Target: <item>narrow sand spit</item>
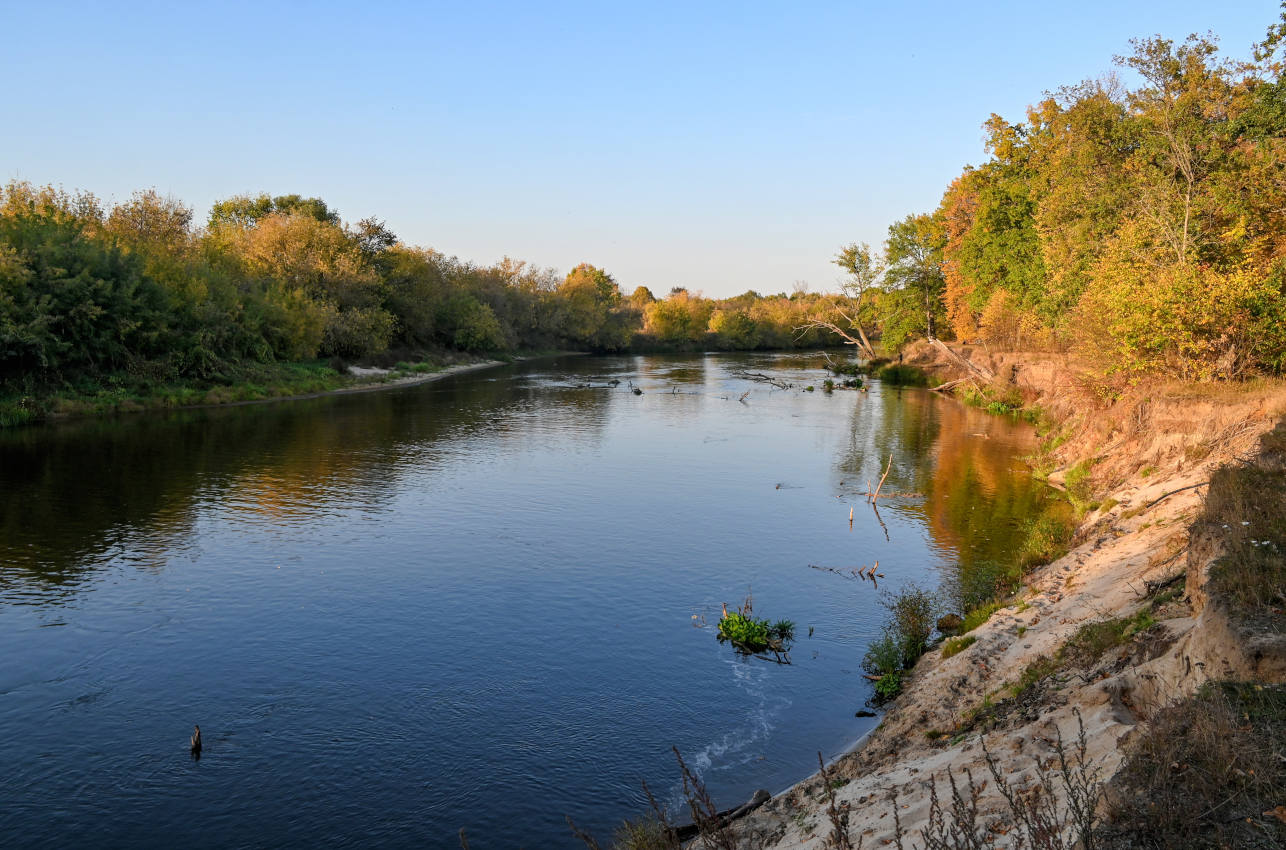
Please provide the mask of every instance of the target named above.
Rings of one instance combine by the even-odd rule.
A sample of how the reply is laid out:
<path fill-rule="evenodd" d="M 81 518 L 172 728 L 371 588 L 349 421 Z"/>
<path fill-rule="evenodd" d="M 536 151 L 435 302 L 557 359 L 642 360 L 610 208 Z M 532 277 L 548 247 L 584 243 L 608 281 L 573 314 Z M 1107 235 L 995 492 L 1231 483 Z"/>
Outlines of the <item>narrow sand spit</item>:
<path fill-rule="evenodd" d="M 489 360 L 473 363 L 452 365 L 435 372 L 410 375 L 392 380 L 374 380 L 370 382 L 321 392 L 290 395 L 215 404 L 204 404 L 188 406 L 193 409 L 235 407 L 312 399 L 338 395 L 373 392 L 406 387 L 432 382 L 453 375 L 504 365 L 504 361 Z M 349 367 L 350 374 L 357 377 L 374 379 L 391 374 L 391 370 L 376 368 Z"/>
<path fill-rule="evenodd" d="M 431 382 L 453 375 L 503 365 L 504 361 L 494 360 L 481 361 L 481 362 L 448 366 L 436 372 L 428 373 L 414 374 L 391 380 L 382 381 L 378 380 L 392 373 L 389 369 L 349 366 L 349 373 L 360 378 L 373 378 L 375 382 L 343 388 L 317 395 L 330 395 L 358 393 L 413 386 Z M 299 396 L 304 399 L 314 396 Z"/>

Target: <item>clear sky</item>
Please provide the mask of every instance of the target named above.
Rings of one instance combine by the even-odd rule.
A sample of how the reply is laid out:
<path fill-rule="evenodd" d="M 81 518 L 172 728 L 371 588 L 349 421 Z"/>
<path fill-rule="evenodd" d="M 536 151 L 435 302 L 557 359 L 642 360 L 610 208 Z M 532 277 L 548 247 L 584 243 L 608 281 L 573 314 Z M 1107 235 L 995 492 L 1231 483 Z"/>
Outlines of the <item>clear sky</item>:
<path fill-rule="evenodd" d="M 801 279 L 814 290 L 833 288 L 838 272 L 828 260 L 847 241 L 881 242 L 892 220 L 934 208 L 951 177 L 983 158 L 981 124 L 993 111 L 1015 121 L 1046 90 L 1104 74 L 1133 37 L 1214 31 L 1228 55 L 1243 57 L 1279 16 L 1278 0 L 1082 0 L 1078 2 L 623 2 L 73 3 L 0 0 L 0 78 L 6 82 L 0 130 L 0 176 L 89 190 L 112 202 L 151 187 L 192 204 L 203 221 L 212 201 L 247 191 L 321 196 L 349 222 L 375 214 L 405 241 L 485 264 L 507 255 L 566 271 L 583 260 L 606 268 L 628 292 L 641 283 L 662 294 L 678 284 L 713 296 L 788 291 Z"/>

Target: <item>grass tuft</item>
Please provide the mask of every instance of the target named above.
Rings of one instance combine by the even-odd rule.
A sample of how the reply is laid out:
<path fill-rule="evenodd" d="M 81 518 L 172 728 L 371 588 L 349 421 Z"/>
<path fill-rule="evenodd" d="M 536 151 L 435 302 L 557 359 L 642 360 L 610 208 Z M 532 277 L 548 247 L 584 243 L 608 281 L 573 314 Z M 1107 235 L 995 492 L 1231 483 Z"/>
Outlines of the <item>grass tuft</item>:
<path fill-rule="evenodd" d="M 974 635 L 967 635 L 965 636 L 949 638 L 942 644 L 942 658 L 949 658 L 959 653 L 975 643 L 978 638 Z"/>

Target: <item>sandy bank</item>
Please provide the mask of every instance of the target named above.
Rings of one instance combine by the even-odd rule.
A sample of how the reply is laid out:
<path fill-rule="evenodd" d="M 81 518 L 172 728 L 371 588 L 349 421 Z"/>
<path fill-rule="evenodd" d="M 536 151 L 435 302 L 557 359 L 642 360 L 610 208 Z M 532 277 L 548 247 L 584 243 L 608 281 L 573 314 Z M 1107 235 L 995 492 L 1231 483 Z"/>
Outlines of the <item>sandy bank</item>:
<path fill-rule="evenodd" d="M 1008 810 L 990 778 L 985 753 L 993 755 L 1001 773 L 1019 792 L 1036 784 L 1038 771 L 1054 763 L 1058 738 L 1073 742 L 1083 721 L 1089 762 L 1105 780 L 1121 766 L 1125 744 L 1162 705 L 1188 695 L 1210 678 L 1271 678 L 1280 674 L 1238 642 L 1218 606 L 1206 606 L 1198 589 L 1219 548 L 1216 540 L 1189 541 L 1189 527 L 1201 506 L 1212 469 L 1254 454 L 1260 436 L 1286 414 L 1286 388 L 1279 382 L 1247 387 L 1184 388 L 1122 397 L 1109 407 L 1095 401 L 1065 359 L 1006 356 L 988 359 L 990 367 L 1012 388 L 1058 414 L 1070 436 L 1056 456 L 1064 471 L 1076 461 L 1094 457 L 1093 480 L 1101 506 L 1083 518 L 1070 553 L 1030 575 L 1020 601 L 999 611 L 973 633 L 978 642 L 949 659 L 934 649 L 922 658 L 876 730 L 830 768 L 837 801 L 853 846 L 880 847 L 893 843 L 895 805 L 909 846 L 915 846 L 928 819 L 932 781 L 949 801 L 946 772 L 988 780 L 980 795 L 983 820 L 993 822 L 998 835 L 1009 831 Z M 735 827 L 744 847 L 823 848 L 832 828 L 821 778 L 816 774 L 777 797 Z M 1015 685 L 1033 665 L 1047 664 L 1084 624 L 1134 615 L 1145 608 L 1158 622 L 1138 640 L 1060 671 L 1015 694 Z M 946 380 L 964 372 L 927 353 L 918 363 Z"/>
<path fill-rule="evenodd" d="M 360 378 L 368 378 L 366 382 L 324 391 L 218 403 L 207 403 L 169 408 L 170 410 L 224 408 L 267 404 L 320 398 L 332 396 L 373 392 L 414 386 L 442 379 L 450 376 L 507 364 L 498 360 L 487 360 L 474 363 L 452 365 L 435 372 L 410 375 L 391 379 L 383 379 L 393 370 L 350 367 L 350 374 Z"/>

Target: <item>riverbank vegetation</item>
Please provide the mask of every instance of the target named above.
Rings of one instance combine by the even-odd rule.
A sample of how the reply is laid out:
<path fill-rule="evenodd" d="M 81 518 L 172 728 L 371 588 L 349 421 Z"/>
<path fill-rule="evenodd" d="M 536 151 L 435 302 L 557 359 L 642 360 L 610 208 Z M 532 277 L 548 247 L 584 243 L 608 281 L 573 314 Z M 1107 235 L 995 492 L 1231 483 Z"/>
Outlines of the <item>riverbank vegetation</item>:
<path fill-rule="evenodd" d="M 729 299 L 707 299 L 677 287 L 661 300 L 641 285 L 627 297 L 607 271 L 584 263 L 564 275 L 512 259 L 484 267 L 403 242 L 378 218 L 347 222 L 321 199 L 290 195 L 239 196 L 216 203 L 203 225 L 181 201 L 145 190 L 110 208 L 91 194 L 13 182 L 0 189 L 0 423 L 9 424 L 95 407 L 184 403 L 219 388 L 237 387 L 233 395 L 255 397 L 251 385 L 292 394 L 342 386 L 350 362 L 401 361 L 440 364 L 465 354 L 492 356 L 531 350 L 654 351 L 815 348 L 835 341 L 820 330 L 799 329 L 827 303 L 828 296 L 800 292 L 766 296 L 751 292 Z"/>
<path fill-rule="evenodd" d="M 1286 365 L 1286 186 L 1280 175 L 1286 164 L 1286 16 L 1242 62 L 1221 55 L 1214 37 L 1192 36 L 1180 43 L 1159 37 L 1135 40 L 1130 53 L 1115 60 L 1121 72 L 1075 83 L 1042 97 L 1016 122 L 994 114 L 985 122 L 987 161 L 967 168 L 947 186 L 938 208 L 893 223 L 880 253 L 861 243 L 843 247 L 835 262 L 848 272 L 844 320 L 828 326 L 873 356 L 870 339 L 881 338 L 887 351 L 921 336 L 985 344 L 990 350 L 1058 351 L 1076 354 L 1097 373 L 1109 391 L 1153 373 L 1199 381 L 1281 372 Z"/>

